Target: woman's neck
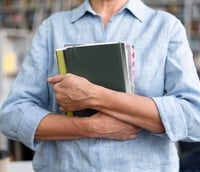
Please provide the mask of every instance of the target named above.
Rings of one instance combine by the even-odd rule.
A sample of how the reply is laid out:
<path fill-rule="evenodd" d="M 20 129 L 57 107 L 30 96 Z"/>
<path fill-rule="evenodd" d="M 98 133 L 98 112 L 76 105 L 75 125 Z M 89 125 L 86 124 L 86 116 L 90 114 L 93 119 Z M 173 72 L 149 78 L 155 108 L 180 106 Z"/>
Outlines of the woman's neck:
<path fill-rule="evenodd" d="M 104 26 L 106 26 L 111 17 L 117 13 L 128 1 L 129 0 L 90 0 L 91 5 L 95 12 L 101 16 L 104 23 Z"/>

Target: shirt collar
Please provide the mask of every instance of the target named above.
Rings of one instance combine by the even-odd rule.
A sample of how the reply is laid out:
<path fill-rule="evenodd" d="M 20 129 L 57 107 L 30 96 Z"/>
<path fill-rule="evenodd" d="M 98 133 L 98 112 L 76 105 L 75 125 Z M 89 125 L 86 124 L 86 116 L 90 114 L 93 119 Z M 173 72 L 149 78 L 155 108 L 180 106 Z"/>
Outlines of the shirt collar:
<path fill-rule="evenodd" d="M 128 2 L 122 10 L 125 9 L 126 9 L 135 17 L 140 21 L 142 22 L 143 21 L 148 17 L 150 12 L 152 12 L 152 9 L 151 9 L 144 4 L 141 0 L 129 0 Z M 95 11 L 92 8 L 89 2 L 89 0 L 85 0 L 80 6 L 72 11 L 72 15 L 71 22 L 74 22 L 83 16 L 88 12 L 94 15 L 97 15 Z"/>
<path fill-rule="evenodd" d="M 95 11 L 93 10 L 89 2 L 89 0 L 85 0 L 78 8 L 76 8 L 72 11 L 72 15 L 71 22 L 74 22 L 83 16 L 88 12 L 94 14 L 92 15 L 96 15 Z"/>
<path fill-rule="evenodd" d="M 139 21 L 143 22 L 149 15 L 150 12 L 151 14 L 152 10 L 152 9 L 148 7 L 140 0 L 129 0 L 125 7 L 126 8 L 129 10 L 132 15 L 136 17 Z"/>

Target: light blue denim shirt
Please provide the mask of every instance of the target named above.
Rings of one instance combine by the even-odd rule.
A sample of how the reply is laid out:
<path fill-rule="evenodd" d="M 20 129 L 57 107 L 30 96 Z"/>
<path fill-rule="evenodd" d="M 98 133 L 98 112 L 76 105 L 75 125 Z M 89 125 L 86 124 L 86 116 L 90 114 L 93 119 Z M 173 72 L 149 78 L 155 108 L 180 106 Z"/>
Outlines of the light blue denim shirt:
<path fill-rule="evenodd" d="M 2 107 L 0 115 L 0 121 L 1 131 L 11 139 L 18 140 L 36 151 L 33 163 L 35 171 L 40 172 L 153 172 L 178 172 L 179 164 L 178 155 L 175 142 L 179 140 L 192 141 L 200 141 L 200 83 L 195 68 L 191 51 L 189 47 L 184 27 L 178 19 L 168 13 L 154 10 L 146 6 L 139 0 L 129 0 L 125 7 L 112 17 L 105 29 L 101 18 L 92 10 L 88 0 L 86 0 L 81 6 L 71 11 L 58 13 L 45 20 L 41 25 L 35 35 L 31 46 L 26 57 L 21 70 L 15 81 L 9 96 Z M 136 94 L 144 96 L 150 97 L 154 100 L 159 112 L 166 131 L 166 133 L 161 135 L 147 131 L 142 131 L 136 140 L 122 141 L 99 139 L 80 139 L 68 141 L 34 141 L 34 135 L 39 122 L 49 113 L 60 113 L 58 109 L 52 89 L 52 85 L 47 83 L 47 78 L 58 74 L 55 52 L 56 48 L 64 47 L 64 45 L 106 42 L 114 42 L 117 41 L 124 41 L 135 46 L 135 84 Z"/>

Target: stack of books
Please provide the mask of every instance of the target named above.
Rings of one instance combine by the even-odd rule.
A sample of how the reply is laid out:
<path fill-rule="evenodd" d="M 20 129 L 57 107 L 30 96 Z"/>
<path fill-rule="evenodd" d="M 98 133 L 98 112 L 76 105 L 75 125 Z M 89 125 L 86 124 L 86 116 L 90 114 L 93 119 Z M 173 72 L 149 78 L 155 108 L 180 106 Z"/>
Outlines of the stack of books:
<path fill-rule="evenodd" d="M 69 46 L 61 49 L 57 49 L 56 52 L 58 64 L 59 72 L 61 74 L 71 73 L 85 78 L 91 82 L 98 85 L 114 90 L 134 94 L 134 48 L 130 45 L 123 42 L 115 42 L 111 43 L 106 43 L 88 44 L 73 46 Z M 73 115 L 78 116 L 88 116 L 93 114 L 97 111 L 88 109 L 86 110 L 73 112 Z"/>

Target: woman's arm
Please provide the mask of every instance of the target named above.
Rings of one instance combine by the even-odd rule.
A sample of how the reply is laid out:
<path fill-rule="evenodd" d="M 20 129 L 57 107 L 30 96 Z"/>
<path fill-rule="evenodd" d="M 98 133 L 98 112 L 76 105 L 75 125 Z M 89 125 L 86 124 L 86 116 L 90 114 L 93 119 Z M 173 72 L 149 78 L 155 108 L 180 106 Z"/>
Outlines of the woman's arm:
<path fill-rule="evenodd" d="M 163 133 L 164 129 L 156 106 L 151 98 L 133 95 L 125 93 L 114 91 L 91 83 L 87 80 L 81 77 L 71 74 L 62 75 L 53 77 L 54 78 L 49 78 L 49 82 L 54 84 L 54 90 L 56 94 L 57 101 L 59 102 L 62 111 L 71 111 L 84 109 L 88 108 L 95 109 L 117 119 L 125 122 L 139 127 L 145 129 L 158 133 Z"/>
<path fill-rule="evenodd" d="M 136 95 L 121 93 L 123 92 L 118 92 L 110 90 L 102 89 L 100 93 L 102 95 L 99 100 L 99 102 L 97 106 L 97 109 L 107 114 L 123 121 L 125 121 L 156 133 L 163 133 L 165 132 L 156 106 L 154 102 L 151 98 Z M 102 103 L 106 100 L 107 100 L 106 103 Z"/>
<path fill-rule="evenodd" d="M 70 117 L 70 116 L 54 114 L 50 114 L 43 118 L 43 119 L 39 124 L 37 128 L 35 136 L 35 140 L 67 140 L 71 139 L 90 138 L 103 138 L 121 140 L 126 140 L 133 139 L 137 138 L 138 133 L 141 129 L 138 127 L 131 125 L 108 116 L 100 112 L 99 111 L 96 115 L 89 117 L 79 118 L 81 117 Z"/>

